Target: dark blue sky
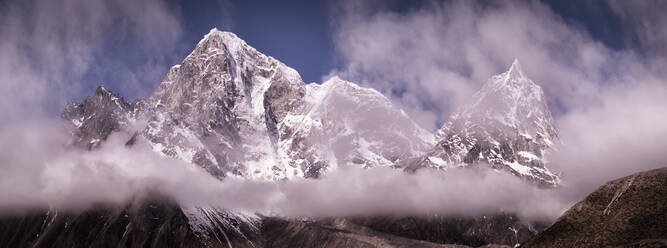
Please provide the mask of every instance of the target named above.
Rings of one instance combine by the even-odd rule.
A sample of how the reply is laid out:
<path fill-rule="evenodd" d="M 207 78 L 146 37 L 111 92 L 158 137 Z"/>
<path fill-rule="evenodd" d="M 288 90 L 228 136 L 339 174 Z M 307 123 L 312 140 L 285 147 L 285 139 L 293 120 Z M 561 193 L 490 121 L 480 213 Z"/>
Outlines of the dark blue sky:
<path fill-rule="evenodd" d="M 231 31 L 261 52 L 274 57 L 299 71 L 306 82 L 319 81 L 319 77 L 329 71 L 332 66 L 333 47 L 329 22 L 329 11 L 328 4 L 324 1 L 235 1 L 225 4 L 218 2 L 195 0 L 197 1 L 181 1 L 182 14 L 184 18 L 186 44 L 191 45 L 184 48 L 183 52 L 185 56 L 202 37 L 213 27 L 226 31 Z"/>
<path fill-rule="evenodd" d="M 180 5 L 186 29 L 185 40 L 190 46 L 183 48 L 183 57 L 188 54 L 197 42 L 213 27 L 233 32 L 263 53 L 274 57 L 299 71 L 305 82 L 319 82 L 320 78 L 336 66 L 336 59 L 332 40 L 331 9 L 336 7 L 335 2 L 325 1 L 260 1 L 256 0 L 232 1 L 228 4 L 199 0 L 193 1 L 180 1 Z M 624 48 L 626 45 L 620 32 L 620 23 L 606 5 L 596 1 L 544 1 L 570 24 L 583 26 L 592 36 L 611 48 Z M 415 8 L 427 1 L 399 1 L 388 4 L 387 8 L 400 13 Z"/>
<path fill-rule="evenodd" d="M 336 60 L 332 35 L 332 16 L 335 11 L 337 1 L 308 1 L 290 0 L 278 1 L 254 0 L 219 2 L 200 0 L 193 1 L 181 1 L 177 3 L 181 9 L 186 31 L 185 38 L 188 46 L 184 47 L 182 58 L 190 52 L 201 38 L 213 27 L 226 31 L 231 31 L 264 54 L 271 56 L 294 68 L 299 72 L 306 83 L 317 82 L 332 69 L 336 66 Z M 398 12 L 407 11 L 421 5 L 423 1 L 387 1 L 385 8 Z"/>
<path fill-rule="evenodd" d="M 226 31 L 233 32 L 264 54 L 271 56 L 296 69 L 306 83 L 320 81 L 322 77 L 338 66 L 332 36 L 334 31 L 333 20 L 337 1 L 268 1 L 248 0 L 240 1 L 170 0 L 170 6 L 179 13 L 184 32 L 175 53 L 165 57 L 166 61 L 159 62 L 171 65 L 178 64 L 186 55 L 190 53 L 200 39 L 213 27 Z M 619 49 L 634 45 L 622 32 L 618 18 L 600 1 L 555 1 L 546 1 L 549 7 L 569 24 L 582 27 L 595 39 L 611 48 Z M 152 59 L 154 55 L 137 52 L 126 48 L 133 46 L 131 42 L 122 42 L 102 53 L 115 63 L 122 63 L 129 67 L 143 64 Z M 131 99 L 145 96 L 146 92 L 123 92 L 122 87 L 116 85 L 120 80 L 112 68 L 91 71 L 85 79 L 91 91 L 102 81 L 107 87 L 124 95 Z M 428 1 L 392 1 L 385 4 L 385 8 L 398 13 L 405 12 L 420 7 Z M 145 84 L 157 86 L 161 78 Z"/>

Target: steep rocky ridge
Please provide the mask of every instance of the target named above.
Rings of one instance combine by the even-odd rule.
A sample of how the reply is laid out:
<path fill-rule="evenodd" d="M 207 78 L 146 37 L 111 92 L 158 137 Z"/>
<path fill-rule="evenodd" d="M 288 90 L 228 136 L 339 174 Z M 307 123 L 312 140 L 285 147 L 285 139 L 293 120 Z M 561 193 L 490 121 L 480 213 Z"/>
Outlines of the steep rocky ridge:
<path fill-rule="evenodd" d="M 126 102 L 122 97 L 109 91 L 100 85 L 95 91 L 93 95 L 86 97 L 82 103 L 69 102 L 65 107 L 61 115 L 65 119 L 71 122 L 73 126 L 72 141 L 74 144 L 88 149 L 92 149 L 100 145 L 112 132 L 126 130 L 130 122 L 135 120 L 139 114 L 138 111 L 142 108 L 144 101 L 140 99 L 131 103 Z"/>
<path fill-rule="evenodd" d="M 573 206 L 557 220 L 534 238 L 520 246 L 523 247 L 667 247 L 667 167 L 639 173 L 612 181 L 602 186 L 588 196 L 582 201 Z"/>

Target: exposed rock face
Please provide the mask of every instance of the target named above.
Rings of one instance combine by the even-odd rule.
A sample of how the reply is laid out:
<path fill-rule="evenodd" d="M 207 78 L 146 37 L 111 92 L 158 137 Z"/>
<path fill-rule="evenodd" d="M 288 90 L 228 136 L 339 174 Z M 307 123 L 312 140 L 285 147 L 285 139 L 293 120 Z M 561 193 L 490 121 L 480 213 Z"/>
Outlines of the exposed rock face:
<path fill-rule="evenodd" d="M 520 247 L 667 247 L 667 168 L 662 168 L 633 175 L 612 181 L 602 186 L 583 200 L 575 205 L 556 221 L 530 241 L 525 243 Z"/>
<path fill-rule="evenodd" d="M 109 134 L 127 127 L 129 121 L 134 119 L 136 115 L 136 111 L 143 102 L 143 100 L 137 100 L 131 104 L 126 102 L 122 97 L 107 90 L 103 86 L 99 86 L 93 95 L 88 97 L 81 103 L 68 103 L 61 116 L 65 119 L 70 121 L 75 127 L 73 134 L 74 137 L 73 142 L 77 145 L 90 149 L 94 148 L 107 138 Z"/>
<path fill-rule="evenodd" d="M 445 168 L 463 167 L 483 162 L 491 164 L 493 168 L 508 171 L 521 177 L 533 180 L 541 184 L 551 186 L 557 185 L 561 179 L 545 167 L 546 162 L 544 158 L 558 138 L 551 114 L 548 108 L 542 89 L 525 76 L 516 60 L 507 72 L 494 76 L 472 97 L 472 101 L 450 117 L 448 122 L 436 133 L 437 146 L 414 165 L 412 169 L 426 166 L 430 167 Z"/>
<path fill-rule="evenodd" d="M 193 52 L 179 65 L 173 67 L 150 99 L 151 108 L 148 127 L 143 134 L 154 146 L 156 151 L 202 166 L 212 174 L 220 178 L 229 175 L 245 177 L 272 179 L 285 178 L 291 168 L 285 168 L 278 158 L 277 147 L 276 122 L 302 98 L 305 87 L 297 72 L 274 59 L 258 52 L 233 34 L 212 30 L 197 46 Z M 276 102 L 270 102 L 265 99 L 266 94 Z"/>

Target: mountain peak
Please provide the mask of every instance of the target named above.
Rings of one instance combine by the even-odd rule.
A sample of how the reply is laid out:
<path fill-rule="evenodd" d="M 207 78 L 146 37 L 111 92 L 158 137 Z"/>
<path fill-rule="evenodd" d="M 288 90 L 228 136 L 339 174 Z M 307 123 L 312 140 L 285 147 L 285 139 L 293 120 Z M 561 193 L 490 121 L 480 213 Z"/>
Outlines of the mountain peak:
<path fill-rule="evenodd" d="M 205 43 L 210 43 L 209 40 L 219 39 L 220 43 L 214 43 L 216 47 L 219 45 L 223 45 L 228 47 L 233 46 L 235 47 L 242 44 L 245 44 L 245 42 L 235 34 L 231 32 L 223 31 L 219 30 L 216 28 L 212 28 L 200 41 L 197 46 L 198 47 Z M 222 47 L 217 47 L 220 48 Z"/>
<path fill-rule="evenodd" d="M 96 89 L 94 94 L 97 95 L 110 95 L 111 93 L 110 91 L 105 88 L 101 83 Z"/>
<path fill-rule="evenodd" d="M 521 70 L 521 66 L 518 59 L 515 58 L 512 63 L 510 67 L 510 70 L 516 69 L 520 71 Z"/>
<path fill-rule="evenodd" d="M 547 160 L 543 159 L 557 138 L 557 133 L 542 90 L 539 86 L 532 81 L 523 73 L 518 60 L 514 60 L 508 71 L 494 76 L 477 92 L 473 95 L 471 102 L 452 115 L 447 123 L 437 132 L 436 137 L 439 143 L 435 150 L 429 155 L 427 163 L 438 167 L 447 166 L 457 166 L 476 163 L 481 161 L 490 163 L 494 169 L 502 168 L 522 177 L 535 179 L 543 185 L 557 185 L 560 179 L 545 167 Z"/>
<path fill-rule="evenodd" d="M 515 77 L 523 77 L 524 75 L 522 71 L 521 66 L 518 60 L 519 59 L 514 59 L 514 60 L 507 72 L 507 73 L 510 78 Z"/>
<path fill-rule="evenodd" d="M 545 102 L 544 95 L 541 87 L 528 78 L 522 70 L 521 66 L 518 60 L 515 59 L 507 71 L 494 76 L 473 96 L 474 102 L 472 105 L 477 105 L 489 98 L 504 98 L 504 100 L 500 99 L 496 99 L 507 104 L 512 103 L 516 104 L 530 102 Z M 475 106 L 468 106 L 469 108 Z"/>
<path fill-rule="evenodd" d="M 507 71 L 495 77 L 501 80 L 494 80 L 496 84 L 499 84 L 504 86 L 508 86 L 515 89 L 524 88 L 531 88 L 536 85 L 530 80 L 526 76 L 523 72 L 519 62 L 516 58 Z"/>
<path fill-rule="evenodd" d="M 210 37 L 217 36 L 222 38 L 225 40 L 241 40 L 237 35 L 231 32 L 218 30 L 217 28 L 212 28 L 209 32 L 209 33 L 204 36 L 204 40 Z"/>
<path fill-rule="evenodd" d="M 245 46 L 248 49 L 255 50 L 246 44 L 246 42 L 233 33 L 225 31 L 221 31 L 216 28 L 212 28 L 197 44 L 194 49 L 187 57 L 193 56 L 198 57 L 203 54 L 224 53 L 235 54 L 244 49 Z"/>

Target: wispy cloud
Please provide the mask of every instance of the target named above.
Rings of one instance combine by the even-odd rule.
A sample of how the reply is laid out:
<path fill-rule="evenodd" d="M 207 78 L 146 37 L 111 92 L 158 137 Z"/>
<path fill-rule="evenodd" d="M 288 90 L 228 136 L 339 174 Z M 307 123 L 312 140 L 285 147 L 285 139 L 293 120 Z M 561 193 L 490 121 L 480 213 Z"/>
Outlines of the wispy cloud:
<path fill-rule="evenodd" d="M 334 22 L 336 29 L 336 47 L 343 67 L 331 74 L 341 74 L 343 78 L 375 88 L 399 101 L 426 129 L 436 130 L 460 104 L 465 101 L 491 76 L 505 71 L 514 58 L 519 59 L 528 76 L 543 87 L 547 93 L 554 113 L 561 113 L 597 102 L 603 89 L 615 84 L 625 84 L 629 81 L 654 80 L 665 74 L 659 69 L 665 66 L 664 59 L 647 59 L 633 50 L 613 51 L 592 38 L 579 26 L 569 24 L 540 2 L 501 2 L 490 4 L 454 1 L 442 3 L 432 3 L 407 13 L 397 13 L 375 6 L 372 11 L 356 5 L 342 5 Z M 646 29 L 640 25 L 635 27 L 643 33 L 661 33 L 656 29 Z M 633 11 L 626 16 L 642 16 L 640 11 Z"/>
<path fill-rule="evenodd" d="M 169 67 L 165 64 L 163 54 L 174 49 L 182 32 L 178 12 L 164 2 L 155 0 L 139 1 L 116 0 L 112 1 L 94 1 L 66 0 L 52 1 L 29 0 L 3 2 L 0 11 L 0 22 L 4 23 L 0 29 L 0 52 L 2 56 L 0 60 L 0 93 L 4 96 L 0 101 L 0 115 L 3 122 L 32 115 L 40 116 L 49 111 L 57 112 L 65 101 L 89 92 L 91 86 L 102 82 L 86 82 L 87 75 L 103 73 L 113 74 L 120 82 L 112 82 L 124 93 L 133 97 L 138 96 L 137 92 L 151 91 Z M 130 56 L 141 50 L 143 54 L 154 54 L 149 58 L 141 60 L 132 68 L 125 66 L 120 56 Z M 119 53 L 114 55 L 108 51 Z"/>
<path fill-rule="evenodd" d="M 579 25 L 565 20 L 553 12 L 548 6 L 536 1 L 506 1 L 487 3 L 464 1 L 426 3 L 423 7 L 403 13 L 394 12 L 380 4 L 367 5 L 351 3 L 341 5 L 333 22 L 336 29 L 336 47 L 342 63 L 341 68 L 331 72 L 344 78 L 378 89 L 400 104 L 425 128 L 435 130 L 492 75 L 504 72 L 514 58 L 519 59 L 526 74 L 544 89 L 557 122 L 565 146 L 552 154 L 554 167 L 563 174 L 567 196 L 560 195 L 564 201 L 577 201 L 606 181 L 642 170 L 664 166 L 667 159 L 660 151 L 667 134 L 663 124 L 667 111 L 664 101 L 667 73 L 665 52 L 667 29 L 661 28 L 666 19 L 662 13 L 667 9 L 661 1 L 647 1 L 638 3 L 623 1 L 606 2 L 623 24 L 620 34 L 627 36 L 628 48 L 621 50 L 611 49 L 592 37 Z"/>

